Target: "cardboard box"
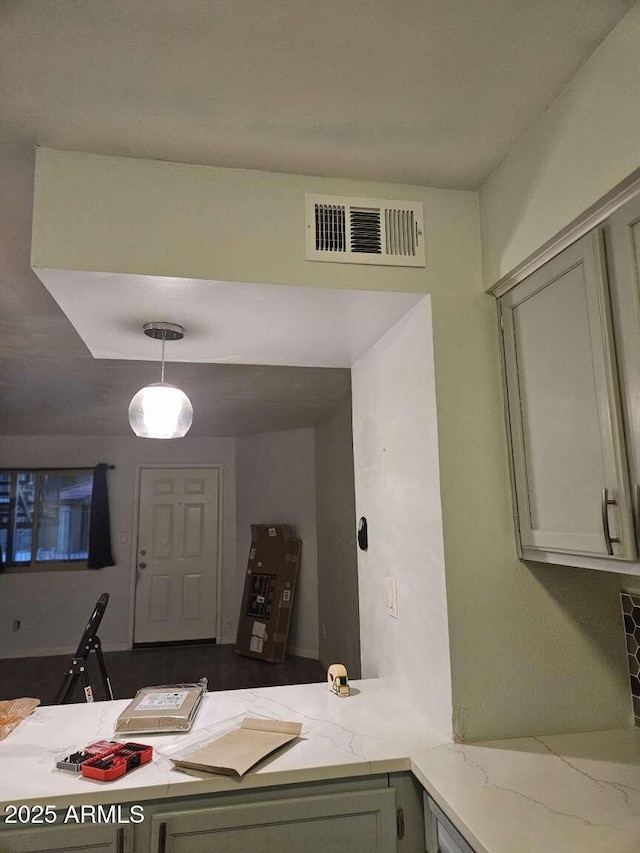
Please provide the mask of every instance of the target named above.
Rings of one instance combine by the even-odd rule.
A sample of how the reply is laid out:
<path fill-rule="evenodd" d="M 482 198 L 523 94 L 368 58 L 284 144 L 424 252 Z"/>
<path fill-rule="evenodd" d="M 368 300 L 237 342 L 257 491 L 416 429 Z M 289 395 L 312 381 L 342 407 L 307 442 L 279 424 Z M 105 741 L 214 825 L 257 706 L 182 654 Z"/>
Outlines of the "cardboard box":
<path fill-rule="evenodd" d="M 240 777 L 259 762 L 299 736 L 301 731 L 301 723 L 285 721 L 257 719 L 246 717 L 240 727 L 197 749 L 183 758 L 172 759 L 176 767 L 185 770 L 198 770 Z"/>
<path fill-rule="evenodd" d="M 286 525 L 251 525 L 252 539 L 241 606 L 235 651 L 240 654 L 272 662 L 282 662 L 285 658 L 296 588 L 302 542 L 291 537 L 290 527 Z"/>

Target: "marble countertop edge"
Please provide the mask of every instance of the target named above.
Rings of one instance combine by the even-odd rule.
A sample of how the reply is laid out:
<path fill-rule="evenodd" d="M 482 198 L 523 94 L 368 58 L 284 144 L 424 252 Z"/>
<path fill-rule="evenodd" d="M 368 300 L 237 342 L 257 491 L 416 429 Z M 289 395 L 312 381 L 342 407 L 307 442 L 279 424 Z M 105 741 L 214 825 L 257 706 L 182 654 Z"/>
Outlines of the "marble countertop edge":
<path fill-rule="evenodd" d="M 640 730 L 634 727 L 464 743 L 451 743 L 413 754 L 411 771 L 477 853 L 578 853 L 637 853 L 640 849 Z"/>
<path fill-rule="evenodd" d="M 328 690 L 326 683 L 235 691 L 209 694 L 199 716 L 200 727 L 192 733 L 196 737 L 229 722 L 235 726 L 243 714 L 298 720 L 304 726 L 300 740 L 262 762 L 242 778 L 195 771 L 188 773 L 175 769 L 171 760 L 175 748 L 180 748 L 181 735 L 136 735 L 129 738 L 154 745 L 154 761 L 111 783 L 101 783 L 55 770 L 56 759 L 83 743 L 112 738 L 116 719 L 129 700 L 66 706 L 46 706 L 38 710 L 0 745 L 0 804 L 0 814 L 9 804 L 50 805 L 61 808 L 86 804 L 128 804 L 163 799 L 246 791 L 254 789 L 410 771 L 410 752 L 418 746 L 426 748 L 443 740 L 428 731 L 423 717 L 380 680 L 356 681 L 354 694 L 349 700 L 339 699 Z"/>
<path fill-rule="evenodd" d="M 411 762 L 409 757 L 367 761 L 249 774 L 242 779 L 221 775 L 202 773 L 184 774 L 186 780 L 135 787 L 135 776 L 129 778 L 131 787 L 115 789 L 99 782 L 92 783 L 90 788 L 85 787 L 76 793 L 54 794 L 30 797 L 20 796 L 19 803 L 30 807 L 52 805 L 59 810 L 84 804 L 109 805 L 116 803 L 126 806 L 141 803 L 166 799 L 181 799 L 192 796 L 203 796 L 208 794 L 245 792 L 265 788 L 291 786 L 299 784 L 349 779 L 399 772 L 411 772 Z M 19 804 L 16 797 L 8 796 L 0 790 L 0 812 L 10 804 Z"/>
<path fill-rule="evenodd" d="M 41 708 L 0 744 L 0 814 L 8 804 L 51 805 L 61 810 L 70 806 L 128 804 L 222 794 L 377 776 L 397 772 L 411 772 L 478 853 L 636 853 L 640 850 L 640 728 L 626 728 L 456 744 L 430 729 L 424 716 L 381 680 L 354 682 L 354 695 L 345 701 L 332 695 L 324 683 L 222 692 L 208 695 L 199 717 L 198 737 L 246 714 L 299 721 L 303 727 L 301 739 L 266 760 L 241 779 L 195 771 L 188 774 L 175 769 L 171 760 L 182 747 L 181 736 L 152 735 L 156 760 L 109 784 L 69 776 L 53 768 L 63 746 L 112 736 L 116 719 L 128 700 L 88 705 Z"/>

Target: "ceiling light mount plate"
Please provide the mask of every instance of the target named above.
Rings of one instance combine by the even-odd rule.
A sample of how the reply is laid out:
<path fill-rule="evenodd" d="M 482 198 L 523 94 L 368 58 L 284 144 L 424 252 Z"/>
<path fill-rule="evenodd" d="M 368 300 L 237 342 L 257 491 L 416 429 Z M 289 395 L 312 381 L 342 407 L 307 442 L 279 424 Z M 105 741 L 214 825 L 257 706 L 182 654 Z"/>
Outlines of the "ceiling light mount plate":
<path fill-rule="evenodd" d="M 181 325 L 168 322 L 152 321 L 144 324 L 143 329 L 145 334 L 150 337 L 157 340 L 174 341 L 184 338 L 184 329 Z"/>

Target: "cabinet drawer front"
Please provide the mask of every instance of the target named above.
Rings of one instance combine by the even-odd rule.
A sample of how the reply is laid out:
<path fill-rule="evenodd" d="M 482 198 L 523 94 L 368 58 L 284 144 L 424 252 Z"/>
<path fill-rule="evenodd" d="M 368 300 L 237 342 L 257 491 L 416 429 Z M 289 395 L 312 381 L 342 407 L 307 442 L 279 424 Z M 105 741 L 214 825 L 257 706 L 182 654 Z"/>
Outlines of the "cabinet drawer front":
<path fill-rule="evenodd" d="M 256 849 L 263 853 L 280 853 L 284 850 L 299 850 L 307 853 L 370 852 L 391 853 L 396 850 L 397 836 L 395 794 L 393 789 L 379 789 L 346 794 L 333 794 L 266 801 L 227 807 L 216 807 L 155 815 L 152 819 L 152 850 L 161 853 L 210 853 L 217 850 L 227 853 L 244 853 Z"/>
<path fill-rule="evenodd" d="M 501 301 L 508 410 L 520 538 L 523 548 L 607 557 L 606 527 L 612 540 L 610 556 L 631 560 L 636 552 L 631 531 L 630 505 L 615 359 L 613 349 L 610 312 L 601 233 L 588 234 L 508 293 Z M 609 502 L 603 514 L 603 488 Z"/>
<path fill-rule="evenodd" d="M 132 832 L 130 828 L 111 825 L 86 824 L 78 826 L 69 825 L 63 826 L 51 826 L 44 829 L 28 829 L 0 832 L 0 853 L 130 853 Z"/>

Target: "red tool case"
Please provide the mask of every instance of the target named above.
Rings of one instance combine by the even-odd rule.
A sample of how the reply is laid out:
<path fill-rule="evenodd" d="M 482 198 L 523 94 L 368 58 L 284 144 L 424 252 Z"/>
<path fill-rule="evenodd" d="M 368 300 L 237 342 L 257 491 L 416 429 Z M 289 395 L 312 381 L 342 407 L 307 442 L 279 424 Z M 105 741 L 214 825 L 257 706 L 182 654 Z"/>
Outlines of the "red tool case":
<path fill-rule="evenodd" d="M 57 769 L 76 774 L 80 774 L 82 763 L 87 760 L 98 755 L 103 755 L 116 750 L 122 745 L 119 742 L 102 740 L 91 744 L 81 749 L 59 758 L 56 763 Z"/>
<path fill-rule="evenodd" d="M 81 764 L 81 772 L 82 776 L 102 781 L 111 781 L 124 775 L 134 768 L 149 762 L 152 758 L 153 750 L 152 746 L 131 742 L 127 742 L 105 752 L 95 755 Z"/>

